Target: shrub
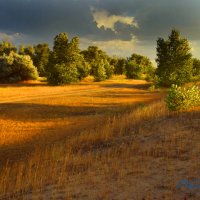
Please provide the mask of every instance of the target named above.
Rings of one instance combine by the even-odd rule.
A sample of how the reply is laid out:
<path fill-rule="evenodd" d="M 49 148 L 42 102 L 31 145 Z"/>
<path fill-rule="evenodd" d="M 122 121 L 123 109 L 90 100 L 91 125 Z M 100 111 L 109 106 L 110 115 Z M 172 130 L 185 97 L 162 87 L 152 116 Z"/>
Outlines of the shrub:
<path fill-rule="evenodd" d="M 105 80 L 107 78 L 106 71 L 104 67 L 104 65 L 103 61 L 97 64 L 96 65 L 94 68 L 94 79 L 97 83 L 98 82 Z"/>
<path fill-rule="evenodd" d="M 76 65 L 72 64 L 74 63 L 69 63 L 68 65 L 63 63 L 64 64 L 58 64 L 52 65 L 50 69 L 48 70 L 49 72 L 47 78 L 49 84 L 54 85 L 62 85 L 69 84 L 73 82 L 77 82 L 78 80 L 78 71 Z"/>
<path fill-rule="evenodd" d="M 190 108 L 200 104 L 200 91 L 198 86 L 194 86 L 187 88 L 179 87 L 176 85 L 172 85 L 166 98 L 166 103 L 169 110 L 173 111 L 186 110 Z"/>
<path fill-rule="evenodd" d="M 142 66 L 141 66 L 133 61 L 129 61 L 126 66 L 126 77 L 129 79 L 141 79 L 142 77 Z"/>
<path fill-rule="evenodd" d="M 0 81 L 3 82 L 17 82 L 23 80 L 34 80 L 38 78 L 38 73 L 36 68 L 33 64 L 32 60 L 31 60 L 30 56 L 24 55 L 20 55 L 14 52 L 12 52 L 8 55 L 6 55 L 0 56 Z"/>
<path fill-rule="evenodd" d="M 111 66 L 107 60 L 104 61 L 104 66 L 106 74 L 106 79 L 107 79 L 111 78 L 114 73 L 114 68 L 112 64 Z"/>

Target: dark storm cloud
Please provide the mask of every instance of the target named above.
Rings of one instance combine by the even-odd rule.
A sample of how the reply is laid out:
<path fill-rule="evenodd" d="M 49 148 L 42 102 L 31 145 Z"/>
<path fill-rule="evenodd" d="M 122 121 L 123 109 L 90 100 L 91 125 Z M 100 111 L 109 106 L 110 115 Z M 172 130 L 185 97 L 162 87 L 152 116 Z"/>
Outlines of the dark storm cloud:
<path fill-rule="evenodd" d="M 134 34 L 140 41 L 149 41 L 149 44 L 156 40 L 160 36 L 166 36 L 173 27 L 180 29 L 184 36 L 185 36 L 192 40 L 198 40 L 200 33 L 200 0 L 0 0 L 0 32 L 10 34 L 20 33 L 25 38 L 27 38 L 31 41 L 51 41 L 56 34 L 60 32 L 68 32 L 70 36 L 78 35 L 78 36 L 92 40 L 130 40 Z M 134 27 L 129 24 L 123 23 L 119 21 L 115 23 L 115 31 L 101 27 L 98 28 L 93 16 L 92 10 L 105 11 L 111 16 L 116 16 L 131 17 L 135 19 L 139 26 L 138 28 Z"/>
<path fill-rule="evenodd" d="M 71 35 L 87 36 L 88 37 L 99 39 L 107 38 L 108 39 L 115 38 L 115 34 L 110 30 L 98 29 L 93 19 L 91 11 L 91 7 L 97 5 L 95 0 L 34 0 L 0 0 L 0 32 L 13 33 L 18 32 L 22 34 L 30 36 L 30 38 L 38 37 L 43 38 L 52 38 L 56 34 L 60 32 L 67 32 Z"/>
<path fill-rule="evenodd" d="M 118 15 L 121 14 L 125 14 L 129 15 L 134 16 L 138 23 L 140 27 L 136 32 L 137 36 L 141 38 L 146 40 L 154 38 L 159 36 L 165 35 L 173 28 L 177 28 L 181 30 L 184 34 L 188 36 L 192 39 L 198 39 L 200 35 L 200 0 L 122 0 L 106 0 L 104 1 L 99 1 L 99 8 L 108 10 L 110 13 Z"/>

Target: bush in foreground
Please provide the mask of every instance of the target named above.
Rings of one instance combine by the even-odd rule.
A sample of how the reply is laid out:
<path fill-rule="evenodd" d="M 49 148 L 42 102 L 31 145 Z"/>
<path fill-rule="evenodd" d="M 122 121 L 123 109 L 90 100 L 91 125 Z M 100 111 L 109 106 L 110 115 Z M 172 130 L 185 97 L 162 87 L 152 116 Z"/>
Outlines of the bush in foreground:
<path fill-rule="evenodd" d="M 169 110 L 173 111 L 186 110 L 192 107 L 196 106 L 200 104 L 200 90 L 198 86 L 193 86 L 188 88 L 180 87 L 176 86 L 178 85 L 172 85 L 166 98 L 166 103 Z"/>

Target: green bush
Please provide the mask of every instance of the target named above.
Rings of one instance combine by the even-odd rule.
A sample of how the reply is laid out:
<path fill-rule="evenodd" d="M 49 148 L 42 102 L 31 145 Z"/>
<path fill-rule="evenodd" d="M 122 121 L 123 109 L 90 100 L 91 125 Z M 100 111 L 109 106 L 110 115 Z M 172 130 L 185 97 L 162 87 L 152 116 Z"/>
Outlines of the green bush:
<path fill-rule="evenodd" d="M 103 61 L 101 61 L 101 62 L 96 64 L 94 68 L 94 78 L 95 82 L 98 82 L 106 80 L 107 76 L 106 75 L 106 70 L 105 70 Z"/>
<path fill-rule="evenodd" d="M 38 73 L 36 68 L 33 64 L 32 60 L 31 60 L 30 56 L 24 55 L 20 55 L 14 52 L 12 52 L 8 55 L 6 55 L 0 56 L 0 82 L 5 82 L 3 83 L 10 82 L 16 82 L 24 80 L 34 80 L 38 78 Z"/>
<path fill-rule="evenodd" d="M 142 79 L 142 75 L 143 67 L 135 62 L 136 61 L 129 61 L 126 66 L 126 77 L 129 79 Z"/>
<path fill-rule="evenodd" d="M 104 61 L 104 66 L 106 74 L 106 79 L 110 79 L 114 73 L 114 68 L 112 64 L 111 66 L 107 60 Z"/>
<path fill-rule="evenodd" d="M 198 86 L 193 86 L 188 88 L 180 87 L 176 86 L 178 85 L 172 85 L 166 98 L 166 103 L 169 110 L 173 111 L 186 110 L 192 107 L 196 106 L 200 104 L 200 91 Z"/>
<path fill-rule="evenodd" d="M 48 79 L 49 84 L 54 85 L 62 85 L 69 84 L 73 82 L 77 82 L 78 80 L 78 76 L 79 76 L 77 68 L 75 64 L 71 63 L 67 64 L 63 63 L 64 64 L 58 64 L 52 65 L 50 69 L 49 70 L 48 69 L 49 73 L 47 77 L 47 81 Z"/>

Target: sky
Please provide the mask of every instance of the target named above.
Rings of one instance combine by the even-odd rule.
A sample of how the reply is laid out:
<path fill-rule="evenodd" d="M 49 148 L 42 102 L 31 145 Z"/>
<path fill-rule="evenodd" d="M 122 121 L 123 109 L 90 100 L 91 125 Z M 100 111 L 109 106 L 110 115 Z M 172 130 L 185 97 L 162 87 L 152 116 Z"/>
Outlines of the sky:
<path fill-rule="evenodd" d="M 0 39 L 10 40 L 17 45 L 21 43 L 26 44 L 34 44 L 46 42 L 52 46 L 54 37 L 61 32 L 67 32 L 69 37 L 80 36 L 80 49 L 85 49 L 90 45 L 96 45 L 111 55 L 124 56 L 128 57 L 133 53 L 141 54 L 149 57 L 153 61 L 156 57 L 156 40 L 160 37 L 167 38 L 173 28 L 179 29 L 183 37 L 189 39 L 192 49 L 193 56 L 200 58 L 200 0 L 0 0 Z"/>

